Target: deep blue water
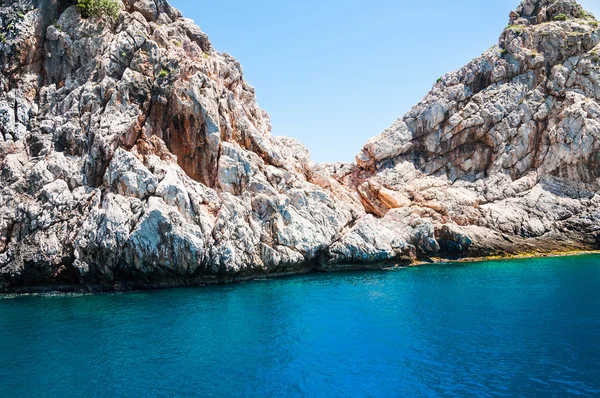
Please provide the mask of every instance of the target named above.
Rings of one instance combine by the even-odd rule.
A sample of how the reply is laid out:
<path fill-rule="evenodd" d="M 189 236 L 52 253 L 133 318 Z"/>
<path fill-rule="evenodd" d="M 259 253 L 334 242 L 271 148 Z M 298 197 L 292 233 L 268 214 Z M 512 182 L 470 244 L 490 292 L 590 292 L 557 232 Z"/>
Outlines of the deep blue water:
<path fill-rule="evenodd" d="M 322 274 L 233 285 L 124 294 L 75 296 L 25 296 L 0 298 L 0 397 L 233 396 L 259 397 L 280 396 L 536 396 L 600 396 L 600 256 L 488 262 L 475 264 L 434 265 L 393 271 Z"/>

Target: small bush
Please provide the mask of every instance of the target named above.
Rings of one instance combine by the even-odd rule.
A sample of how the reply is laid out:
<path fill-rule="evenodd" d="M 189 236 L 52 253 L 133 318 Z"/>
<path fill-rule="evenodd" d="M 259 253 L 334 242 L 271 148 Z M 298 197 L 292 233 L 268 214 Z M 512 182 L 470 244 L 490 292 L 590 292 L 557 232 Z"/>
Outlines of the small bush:
<path fill-rule="evenodd" d="M 441 83 L 442 79 L 441 77 L 437 79 L 437 83 Z"/>
<path fill-rule="evenodd" d="M 94 18 L 101 19 L 116 20 L 120 11 L 119 3 L 115 0 L 78 0 L 77 4 L 77 8 L 83 18 Z"/>
<path fill-rule="evenodd" d="M 163 79 L 168 77 L 169 75 L 169 71 L 168 71 L 164 69 L 162 69 L 159 73 L 159 78 Z"/>
<path fill-rule="evenodd" d="M 589 13 L 585 10 L 583 8 L 581 5 L 577 4 L 576 7 L 577 13 L 577 17 L 581 19 L 584 19 L 595 20 L 595 19 L 594 15 Z"/>
<path fill-rule="evenodd" d="M 518 36 L 522 35 L 524 32 L 526 27 L 522 25 L 510 25 L 506 28 L 508 29 L 515 33 Z"/>
<path fill-rule="evenodd" d="M 5 43 L 6 41 L 6 40 L 5 36 L 1 33 L 0 34 L 0 43 Z"/>
<path fill-rule="evenodd" d="M 17 14 L 16 14 L 19 19 L 23 19 L 25 16 L 26 15 L 21 12 L 17 12 Z"/>
<path fill-rule="evenodd" d="M 508 50 L 506 49 L 502 49 L 501 54 L 504 55 L 508 54 Z"/>
<path fill-rule="evenodd" d="M 567 15 L 563 14 L 564 13 L 559 13 L 554 17 L 554 21 L 567 21 L 568 19 Z"/>

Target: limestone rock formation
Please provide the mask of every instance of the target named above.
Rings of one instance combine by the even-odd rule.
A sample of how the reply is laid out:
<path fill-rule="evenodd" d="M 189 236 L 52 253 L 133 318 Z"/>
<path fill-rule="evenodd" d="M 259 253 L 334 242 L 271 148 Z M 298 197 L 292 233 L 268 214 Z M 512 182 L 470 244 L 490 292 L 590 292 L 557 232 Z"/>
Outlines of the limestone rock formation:
<path fill-rule="evenodd" d="M 226 281 L 259 276 L 409 263 L 419 258 L 478 256 L 496 254 L 596 248 L 600 234 L 600 105 L 600 28 L 595 19 L 571 0 L 525 0 L 510 16 L 510 24 L 496 45 L 463 68 L 440 79 L 426 97 L 392 127 L 367 143 L 354 164 L 315 165 L 305 148 L 294 139 L 272 136 L 268 115 L 256 105 L 254 88 L 244 80 L 240 63 L 227 54 L 217 52 L 200 28 L 163 0 L 123 0 L 118 18 L 82 18 L 72 0 L 3 0 L 0 13 L 0 291 L 26 291 L 40 289 L 127 289 Z"/>
<path fill-rule="evenodd" d="M 442 77 L 424 99 L 390 128 L 367 143 L 357 158 L 358 167 L 341 179 L 357 187 L 366 209 L 386 220 L 426 220 L 434 225 L 434 237 L 440 246 L 422 247 L 423 253 L 444 251 L 461 255 L 477 255 L 595 248 L 599 235 L 600 141 L 599 70 L 600 34 L 599 23 L 573 0 L 525 0 L 510 16 L 510 24 L 501 35 L 499 43 L 461 69 Z"/>

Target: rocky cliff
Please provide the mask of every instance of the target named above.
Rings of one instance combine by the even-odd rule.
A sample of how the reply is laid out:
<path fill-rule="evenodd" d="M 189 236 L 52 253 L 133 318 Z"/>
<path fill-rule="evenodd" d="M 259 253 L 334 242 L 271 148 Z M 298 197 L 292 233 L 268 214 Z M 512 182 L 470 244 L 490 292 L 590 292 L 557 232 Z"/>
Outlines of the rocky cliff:
<path fill-rule="evenodd" d="M 526 0 L 510 16 L 510 24 L 496 45 L 458 71 L 443 76 L 424 99 L 392 127 L 367 143 L 354 164 L 316 165 L 301 144 L 292 139 L 272 136 L 268 115 L 256 105 L 254 88 L 244 80 L 240 63 L 227 54 L 217 52 L 200 28 L 163 0 L 124 0 L 118 18 L 82 18 L 72 0 L 4 0 L 0 12 L 0 291 L 47 289 L 123 289 L 226 281 L 250 277 L 347 268 L 378 267 L 430 257 L 455 257 L 597 248 L 600 228 L 600 105 L 600 28 L 595 19 L 570 0 Z"/>

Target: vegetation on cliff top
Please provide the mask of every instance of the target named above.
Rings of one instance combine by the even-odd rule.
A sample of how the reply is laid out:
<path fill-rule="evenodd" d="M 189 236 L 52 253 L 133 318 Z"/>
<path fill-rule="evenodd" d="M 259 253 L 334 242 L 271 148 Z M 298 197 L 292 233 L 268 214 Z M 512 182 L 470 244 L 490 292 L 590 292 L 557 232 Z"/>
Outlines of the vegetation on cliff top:
<path fill-rule="evenodd" d="M 120 9 L 118 1 L 114 0 L 78 0 L 77 4 L 77 8 L 81 15 L 85 18 L 89 18 L 89 17 L 101 19 L 107 19 L 114 20 L 118 17 Z"/>

